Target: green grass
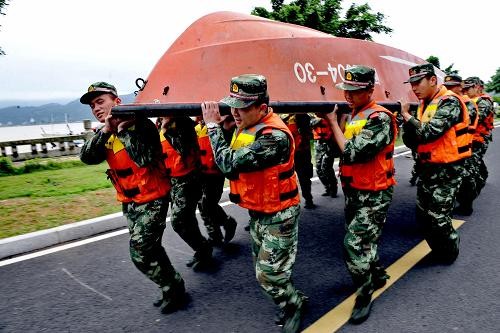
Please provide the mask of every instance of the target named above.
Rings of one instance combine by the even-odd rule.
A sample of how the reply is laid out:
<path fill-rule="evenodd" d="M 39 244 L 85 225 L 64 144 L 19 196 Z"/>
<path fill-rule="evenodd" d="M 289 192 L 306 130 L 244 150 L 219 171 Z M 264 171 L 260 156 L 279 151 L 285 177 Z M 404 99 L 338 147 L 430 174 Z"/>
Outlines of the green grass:
<path fill-rule="evenodd" d="M 53 170 L 47 170 L 13 176 L 8 176 L 0 177 L 0 200 L 23 197 L 32 197 L 30 198 L 62 196 L 71 194 L 75 194 L 112 187 L 111 183 L 107 180 L 104 172 L 107 168 L 107 164 L 103 163 L 95 166 L 82 166 Z"/>
<path fill-rule="evenodd" d="M 0 177 L 0 238 L 10 237 L 34 231 L 41 230 L 121 211 L 120 205 L 116 200 L 115 191 L 104 172 L 108 168 L 106 163 L 90 166 L 83 165 L 76 163 L 75 166 L 62 169 L 46 170 L 12 176 L 6 176 Z"/>

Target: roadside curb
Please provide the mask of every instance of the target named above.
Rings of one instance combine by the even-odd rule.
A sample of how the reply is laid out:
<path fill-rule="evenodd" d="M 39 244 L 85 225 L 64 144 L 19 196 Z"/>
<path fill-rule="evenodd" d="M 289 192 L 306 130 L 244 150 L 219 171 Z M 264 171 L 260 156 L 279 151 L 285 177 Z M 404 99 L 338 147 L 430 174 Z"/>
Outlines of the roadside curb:
<path fill-rule="evenodd" d="M 123 217 L 123 214 L 120 212 L 86 220 L 48 229 L 3 239 L 0 239 L 0 259 L 1 259 L 41 249 L 62 243 L 92 236 L 97 234 L 114 230 L 126 227 L 126 221 Z"/>
<path fill-rule="evenodd" d="M 97 234 L 107 232 L 126 227 L 126 221 L 121 212 L 112 214 L 69 224 L 49 229 L 34 232 L 26 234 L 3 239 L 0 239 L 0 260 L 34 251 L 41 250 L 48 247 L 93 236 Z M 400 153 L 409 149 L 403 145 L 394 148 Z M 334 166 L 338 168 L 338 160 Z"/>

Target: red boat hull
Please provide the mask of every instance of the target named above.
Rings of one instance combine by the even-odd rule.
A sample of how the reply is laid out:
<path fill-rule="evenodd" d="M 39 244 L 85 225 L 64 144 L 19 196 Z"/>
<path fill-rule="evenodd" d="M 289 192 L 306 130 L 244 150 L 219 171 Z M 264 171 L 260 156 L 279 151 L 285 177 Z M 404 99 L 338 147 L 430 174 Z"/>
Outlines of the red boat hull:
<path fill-rule="evenodd" d="M 245 73 L 258 73 L 267 77 L 271 101 L 303 102 L 344 101 L 343 92 L 335 88 L 335 84 L 342 82 L 345 68 L 359 64 L 375 67 L 377 75 L 374 97 L 379 102 L 394 102 L 403 97 L 410 101 L 416 101 L 409 85 L 402 83 L 408 79 L 408 69 L 415 64 L 425 63 L 424 60 L 401 50 L 372 42 L 345 38 L 338 38 L 309 28 L 273 21 L 250 15 L 228 12 L 217 12 L 203 17 L 194 23 L 178 38 L 157 63 L 150 74 L 143 90 L 138 93 L 135 103 L 197 103 L 207 100 L 218 100 L 228 94 L 230 78 Z M 439 70 L 439 77 L 443 75 Z"/>

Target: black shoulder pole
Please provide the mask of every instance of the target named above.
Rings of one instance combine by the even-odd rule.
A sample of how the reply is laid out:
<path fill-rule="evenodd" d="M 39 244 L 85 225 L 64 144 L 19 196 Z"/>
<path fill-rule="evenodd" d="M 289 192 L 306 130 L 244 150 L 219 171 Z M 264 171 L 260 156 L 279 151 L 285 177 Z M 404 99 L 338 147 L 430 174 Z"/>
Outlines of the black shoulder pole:
<path fill-rule="evenodd" d="M 124 117 L 133 116 L 157 117 L 168 116 L 202 116 L 200 103 L 167 103 L 165 104 L 127 104 L 115 106 L 112 110 L 112 115 Z M 340 111 L 346 113 L 350 112 L 347 103 L 345 102 L 270 102 L 270 107 L 272 107 L 274 112 L 279 113 L 327 113 L 333 110 L 334 106 L 338 105 Z M 397 102 L 380 102 L 378 104 L 393 112 L 400 112 L 400 104 Z M 229 114 L 230 108 L 223 103 L 219 103 L 219 107 L 221 114 Z M 414 109 L 418 104 L 412 103 Z"/>

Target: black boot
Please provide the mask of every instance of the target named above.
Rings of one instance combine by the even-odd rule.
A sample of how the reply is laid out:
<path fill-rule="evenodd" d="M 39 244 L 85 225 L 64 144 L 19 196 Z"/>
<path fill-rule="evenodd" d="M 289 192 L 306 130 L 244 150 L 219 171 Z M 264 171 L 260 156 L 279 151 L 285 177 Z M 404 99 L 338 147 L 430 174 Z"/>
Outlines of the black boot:
<path fill-rule="evenodd" d="M 373 294 L 366 295 L 357 295 L 351 316 L 349 320 L 352 324 L 360 324 L 366 320 L 369 317 L 372 305 L 371 299 Z"/>
<path fill-rule="evenodd" d="M 233 238 L 234 237 L 237 225 L 237 223 L 235 219 L 229 216 L 228 217 L 223 227 L 225 231 L 224 240 L 224 244 L 228 244 Z"/>
<path fill-rule="evenodd" d="M 187 295 L 185 291 L 184 281 L 181 280 L 174 288 L 174 286 L 167 292 L 162 292 L 162 302 L 158 305 L 154 305 L 160 307 L 161 313 L 165 314 L 169 314 L 181 309 L 187 304 L 188 300 Z"/>
<path fill-rule="evenodd" d="M 284 309 L 284 317 L 282 333 L 295 333 L 299 332 L 301 323 L 302 316 L 303 304 L 301 300 L 298 304 L 287 304 Z"/>
<path fill-rule="evenodd" d="M 213 249 L 211 245 L 210 246 L 207 241 L 205 246 L 201 249 L 195 252 L 195 253 L 192 259 L 186 263 L 186 267 L 190 267 L 195 271 L 200 271 L 208 269 L 212 267 L 213 265 L 213 260 L 212 253 Z"/>
<path fill-rule="evenodd" d="M 308 209 L 312 209 L 316 208 L 316 206 L 313 202 L 312 198 L 310 199 L 306 199 L 305 203 L 304 208 Z"/>

